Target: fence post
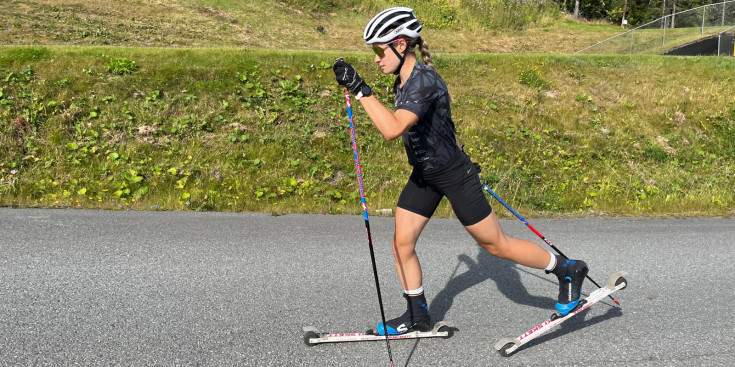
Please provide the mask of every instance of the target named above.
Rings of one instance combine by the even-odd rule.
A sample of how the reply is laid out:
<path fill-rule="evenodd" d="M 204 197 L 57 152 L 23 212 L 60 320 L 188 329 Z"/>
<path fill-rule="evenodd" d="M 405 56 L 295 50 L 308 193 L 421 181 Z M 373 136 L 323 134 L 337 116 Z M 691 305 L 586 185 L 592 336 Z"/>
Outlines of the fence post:
<path fill-rule="evenodd" d="M 705 23 L 706 9 L 708 8 L 704 7 L 703 10 L 702 25 L 701 30 L 701 34 L 704 34 L 704 27 Z"/>
<path fill-rule="evenodd" d="M 633 47 L 634 41 L 634 30 L 631 30 L 631 34 L 630 49 L 629 54 L 633 55 L 632 54 Z"/>
<path fill-rule="evenodd" d="M 725 27 L 724 26 L 725 21 L 725 17 L 726 5 L 725 0 L 723 0 L 722 5 L 722 9 L 721 26 Z"/>
<path fill-rule="evenodd" d="M 666 29 L 668 17 L 667 15 L 663 20 L 663 26 L 662 41 L 662 45 L 666 44 L 665 43 L 666 35 Z"/>

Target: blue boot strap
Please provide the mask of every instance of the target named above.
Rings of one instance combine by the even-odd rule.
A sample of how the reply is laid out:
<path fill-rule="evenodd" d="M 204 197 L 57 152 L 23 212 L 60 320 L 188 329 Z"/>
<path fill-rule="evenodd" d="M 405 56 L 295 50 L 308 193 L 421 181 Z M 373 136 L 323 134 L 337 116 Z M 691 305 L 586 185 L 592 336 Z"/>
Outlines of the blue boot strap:
<path fill-rule="evenodd" d="M 385 330 L 383 323 L 378 323 L 377 328 L 378 335 L 386 335 Z M 388 331 L 388 335 L 400 335 L 401 333 L 389 326 L 387 328 Z"/>
<path fill-rule="evenodd" d="M 577 306 L 581 299 L 581 298 L 567 304 L 562 304 L 557 302 L 555 306 L 555 307 L 558 313 L 564 316 L 565 316 Z"/>

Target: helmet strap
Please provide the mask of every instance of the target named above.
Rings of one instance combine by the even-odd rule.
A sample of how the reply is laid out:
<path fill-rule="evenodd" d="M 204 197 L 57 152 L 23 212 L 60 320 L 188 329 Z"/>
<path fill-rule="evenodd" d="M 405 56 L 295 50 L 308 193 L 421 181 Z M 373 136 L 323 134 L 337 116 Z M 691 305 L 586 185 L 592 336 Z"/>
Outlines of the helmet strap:
<path fill-rule="evenodd" d="M 405 56 L 400 54 L 394 47 L 392 44 L 389 44 L 390 49 L 395 53 L 398 58 L 399 58 L 400 62 L 396 70 L 396 71 L 393 72 L 394 75 L 399 75 L 402 68 L 405 60 Z"/>

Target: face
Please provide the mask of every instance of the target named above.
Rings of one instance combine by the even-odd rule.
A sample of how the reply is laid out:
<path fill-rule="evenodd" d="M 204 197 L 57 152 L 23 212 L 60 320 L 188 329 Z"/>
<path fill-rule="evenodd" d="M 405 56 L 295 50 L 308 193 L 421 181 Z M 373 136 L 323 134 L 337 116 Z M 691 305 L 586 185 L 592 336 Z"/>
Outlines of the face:
<path fill-rule="evenodd" d="M 406 48 L 406 41 L 400 38 L 385 44 L 376 44 L 372 45 L 375 55 L 374 62 L 379 64 L 381 71 L 385 74 L 393 73 L 398 67 L 400 60 L 390 47 L 391 44 L 402 55 Z"/>

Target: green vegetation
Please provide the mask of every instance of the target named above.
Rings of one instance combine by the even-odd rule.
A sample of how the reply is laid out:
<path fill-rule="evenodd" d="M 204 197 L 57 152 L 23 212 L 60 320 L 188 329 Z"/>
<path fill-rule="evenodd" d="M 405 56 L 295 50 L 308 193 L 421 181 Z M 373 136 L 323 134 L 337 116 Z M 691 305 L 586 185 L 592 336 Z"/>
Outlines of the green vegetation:
<path fill-rule="evenodd" d="M 2 47 L 0 51 L 0 205 L 121 209 L 260 211 L 276 213 L 356 213 L 360 211 L 343 94 L 332 78 L 331 63 L 338 55 L 355 64 L 383 101 L 389 103 L 393 77 L 382 75 L 373 67 L 368 53 L 207 49 Z M 459 138 L 472 158 L 483 166 L 482 177 L 506 200 L 527 213 L 646 215 L 678 214 L 728 215 L 733 205 L 735 144 L 735 76 L 722 71 L 735 68 L 734 58 L 711 58 L 458 54 L 436 54 L 434 61 L 450 88 Z M 409 170 L 400 141 L 386 142 L 370 124 L 360 106 L 353 108 L 370 209 L 392 208 Z M 439 214 L 448 215 L 452 211 L 445 204 Z"/>
<path fill-rule="evenodd" d="M 430 42 L 433 52 L 537 52 L 570 53 L 620 32 L 621 28 L 605 23 L 573 22 L 558 12 L 555 4 L 544 1 L 519 2 L 506 0 L 410 0 L 406 1 L 382 0 L 263 0 L 253 1 L 231 0 L 174 0 L 114 2 L 99 0 L 75 1 L 60 5 L 58 1 L 42 0 L 4 0 L 9 11 L 0 12 L 0 45 L 67 45 L 141 47 L 233 48 L 295 50 L 366 50 L 361 38 L 364 25 L 371 15 L 389 6 L 402 5 L 414 7 L 425 25 L 425 40 Z"/>
<path fill-rule="evenodd" d="M 379 74 L 359 37 L 370 14 L 397 3 L 391 0 L 340 1 L 290 0 L 174 0 L 119 2 L 88 1 L 59 3 L 47 0 L 9 0 L 9 11 L 0 13 L 0 53 L 0 206 L 242 211 L 281 213 L 356 213 L 360 211 L 343 93 L 334 81 L 330 63 L 344 55 L 375 88 L 377 97 L 390 105 L 393 77 Z M 602 22 L 575 22 L 557 12 L 550 2 L 517 2 L 502 0 L 411 0 L 400 4 L 414 7 L 425 25 L 424 37 L 430 44 L 435 64 L 450 88 L 458 134 L 469 155 L 483 167 L 482 179 L 525 215 L 732 215 L 735 156 L 735 80 L 733 58 L 564 55 L 618 33 L 621 28 Z M 409 171 L 401 142 L 383 140 L 358 106 L 354 107 L 355 119 L 369 209 L 392 208 Z M 444 203 L 438 214 L 451 216 L 451 209 Z"/>

